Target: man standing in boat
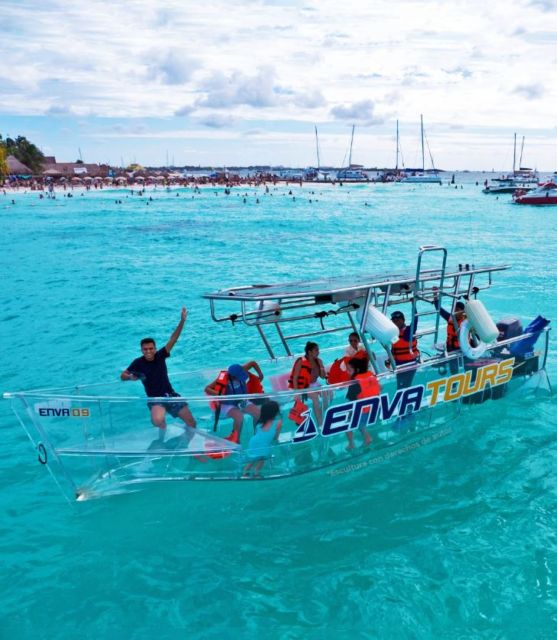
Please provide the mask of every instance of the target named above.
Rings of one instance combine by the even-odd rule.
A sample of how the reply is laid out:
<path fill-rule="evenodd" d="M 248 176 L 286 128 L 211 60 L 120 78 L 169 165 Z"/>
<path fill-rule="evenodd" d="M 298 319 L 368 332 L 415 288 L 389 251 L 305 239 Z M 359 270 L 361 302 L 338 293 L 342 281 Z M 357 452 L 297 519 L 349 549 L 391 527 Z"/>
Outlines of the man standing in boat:
<path fill-rule="evenodd" d="M 457 301 L 454 306 L 454 312 L 450 313 L 440 305 L 438 288 L 433 287 L 433 303 L 441 316 L 447 323 L 447 329 L 446 348 L 447 354 L 461 349 L 460 348 L 459 335 L 462 322 L 466 319 L 465 308 L 465 304 L 461 301 Z M 457 373 L 459 369 L 459 360 L 449 360 L 449 370 L 451 374 Z"/>
<path fill-rule="evenodd" d="M 140 346 L 143 355 L 132 362 L 121 374 L 121 380 L 126 381 L 140 379 L 144 386 L 147 396 L 153 398 L 168 398 L 179 397 L 178 393 L 174 390 L 169 380 L 167 371 L 166 360 L 170 355 L 171 351 L 181 334 L 187 317 L 187 309 L 182 307 L 180 320 L 165 346 L 157 351 L 154 338 L 145 338 L 141 340 Z M 159 438 L 164 439 L 164 429 L 166 429 L 166 412 L 170 413 L 173 417 L 181 419 L 187 426 L 195 428 L 196 422 L 186 402 L 182 401 L 177 402 L 151 401 L 147 403 L 151 413 L 151 420 L 153 425 L 161 430 Z"/>
<path fill-rule="evenodd" d="M 404 315 L 400 310 L 396 310 L 391 315 L 391 320 L 395 324 L 399 331 L 399 339 L 392 345 L 391 350 L 397 368 L 419 362 L 420 354 L 417 345 L 416 332 L 418 321 L 417 315 L 413 320 L 411 325 L 406 325 Z M 397 372 L 397 389 L 403 389 L 411 386 L 416 372 L 415 367 L 406 371 Z M 412 335 L 412 341 L 410 344 L 410 335 Z"/>

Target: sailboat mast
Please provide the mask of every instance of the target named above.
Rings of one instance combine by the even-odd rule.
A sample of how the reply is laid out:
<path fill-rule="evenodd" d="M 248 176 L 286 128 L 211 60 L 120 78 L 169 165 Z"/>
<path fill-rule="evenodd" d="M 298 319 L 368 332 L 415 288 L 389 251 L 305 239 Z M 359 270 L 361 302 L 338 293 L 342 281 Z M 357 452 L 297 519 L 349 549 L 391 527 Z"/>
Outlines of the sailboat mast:
<path fill-rule="evenodd" d="M 319 170 L 320 166 L 320 161 L 319 148 L 318 133 L 316 125 L 315 127 L 316 146 L 317 160 L 317 167 Z"/>
<path fill-rule="evenodd" d="M 514 134 L 514 139 L 513 158 L 513 176 L 516 172 L 516 131 Z"/>
<path fill-rule="evenodd" d="M 425 170 L 425 163 L 424 142 L 424 136 L 423 119 L 423 115 L 422 113 L 420 117 L 421 119 L 421 142 L 422 162 L 422 172 L 426 171 Z"/>
<path fill-rule="evenodd" d="M 521 170 L 522 166 L 523 153 L 525 138 L 525 136 L 522 137 L 522 142 L 521 147 L 519 161 L 519 170 Z"/>
<path fill-rule="evenodd" d="M 352 152 L 353 142 L 355 126 L 354 124 L 352 127 L 351 141 L 350 145 L 349 158 L 348 166 L 351 167 L 352 165 Z"/>
<path fill-rule="evenodd" d="M 399 122 L 397 119 L 396 124 L 396 152 L 395 171 L 399 172 L 398 171 L 398 167 L 399 151 Z"/>

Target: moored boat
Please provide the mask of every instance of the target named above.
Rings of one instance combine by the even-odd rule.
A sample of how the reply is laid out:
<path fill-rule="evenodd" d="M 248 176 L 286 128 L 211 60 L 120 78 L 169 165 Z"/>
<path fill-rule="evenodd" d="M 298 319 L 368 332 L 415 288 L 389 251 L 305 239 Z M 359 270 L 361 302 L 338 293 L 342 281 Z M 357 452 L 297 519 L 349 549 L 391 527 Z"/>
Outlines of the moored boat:
<path fill-rule="evenodd" d="M 496 327 L 476 296 L 493 285 L 493 276 L 509 267 L 505 264 L 447 266 L 447 251 L 442 246 L 421 247 L 415 271 L 343 276 L 282 284 L 251 285 L 225 289 L 206 294 L 213 321 L 231 326 L 239 322 L 259 335 L 271 359 L 259 363 L 264 372 L 263 391 L 235 395 L 205 396 L 201 390 L 219 375 L 219 368 L 186 372 L 174 376 L 181 391 L 180 398 L 156 398 L 158 404 L 187 401 L 198 425 L 194 430 L 171 420 L 163 434 L 151 426 L 145 397 L 136 389 L 120 382 L 4 393 L 35 448 L 40 463 L 47 467 L 68 498 L 79 500 L 136 490 L 149 483 L 176 481 L 224 481 L 283 480 L 326 469 L 340 469 L 355 458 L 372 459 L 404 443 L 410 448 L 432 440 L 450 424 L 464 424 L 458 417 L 466 405 L 500 400 L 513 391 L 527 392 L 550 387 L 545 369 L 548 350 L 548 322 L 538 318 L 523 330 L 518 320 L 501 319 Z M 350 399 L 346 396 L 353 381 L 324 381 L 322 386 L 293 390 L 288 384 L 300 345 L 309 338 L 330 342 L 320 355 L 330 365 L 345 355 L 341 345 L 349 331 L 360 334 L 363 350 L 380 388 L 372 395 Z M 282 428 L 258 477 L 244 473 L 252 429 L 246 418 L 239 443 L 229 440 L 230 418 L 219 418 L 215 408 L 231 402 L 278 402 L 282 413 Z M 400 310 L 420 323 L 411 329 L 409 346 L 417 339 L 421 357 L 396 365 L 391 347 L 400 334 L 388 315 Z M 433 303 L 438 302 L 453 311 L 458 300 L 465 301 L 469 320 L 458 329 L 463 350 L 446 351 L 445 328 Z M 347 447 L 347 434 L 367 429 L 371 441 L 357 450 Z"/>
<path fill-rule="evenodd" d="M 514 191 L 513 199 L 516 204 L 546 206 L 549 205 L 557 205 L 557 184 L 553 182 L 548 182 L 535 189 L 526 192 L 523 190 Z"/>
<path fill-rule="evenodd" d="M 514 193 L 517 189 L 525 192 L 535 188 L 539 185 L 539 177 L 536 171 L 530 168 L 521 166 L 524 147 L 524 136 L 522 140 L 519 163 L 519 169 L 516 169 L 516 133 L 514 134 L 513 157 L 513 170 L 511 174 L 505 175 L 492 179 L 489 185 L 486 179 L 482 192 L 485 194 L 499 194 Z"/>
<path fill-rule="evenodd" d="M 441 185 L 442 181 L 437 171 L 433 165 L 433 157 L 430 151 L 430 157 L 433 168 L 434 169 L 425 171 L 425 156 L 424 135 L 423 115 L 421 115 L 421 147 L 422 165 L 421 169 L 404 169 L 403 174 L 399 181 L 402 183 L 412 183 L 437 184 Z M 397 141 L 398 139 L 398 121 L 397 123 Z"/>

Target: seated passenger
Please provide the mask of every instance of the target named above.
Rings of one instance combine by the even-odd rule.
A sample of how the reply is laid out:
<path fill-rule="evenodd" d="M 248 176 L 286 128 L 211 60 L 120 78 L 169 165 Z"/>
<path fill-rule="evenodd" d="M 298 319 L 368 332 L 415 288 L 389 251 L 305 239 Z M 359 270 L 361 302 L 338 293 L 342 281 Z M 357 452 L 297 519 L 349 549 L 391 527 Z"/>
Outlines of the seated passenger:
<path fill-rule="evenodd" d="M 278 438 L 282 424 L 278 403 L 274 401 L 265 401 L 261 406 L 261 413 L 256 425 L 256 430 L 255 435 L 250 438 L 246 452 L 249 462 L 244 466 L 243 475 L 247 476 L 252 468 L 255 464 L 253 477 L 259 477 L 259 472 L 264 463 L 271 455 L 271 448 L 273 444 Z"/>
<path fill-rule="evenodd" d="M 348 362 L 347 369 L 350 377 L 354 382 L 350 386 L 347 393 L 346 398 L 352 401 L 359 399 L 371 397 L 379 395 L 381 390 L 379 381 L 373 372 L 369 371 L 367 360 L 359 358 L 353 358 Z M 366 428 L 370 407 L 364 407 L 361 414 L 358 429 L 362 435 L 364 447 L 372 443 L 372 439 Z M 347 450 L 354 449 L 353 435 L 352 431 L 347 432 L 348 443 Z"/>
<path fill-rule="evenodd" d="M 247 370 L 251 368 L 258 372 L 258 383 L 263 379 L 263 374 L 258 364 L 253 360 L 244 365 L 236 364 L 230 365 L 226 371 L 221 371 L 216 380 L 206 386 L 205 391 L 208 395 L 217 396 L 224 395 L 229 396 L 263 392 L 260 383 L 261 392 L 248 389 L 251 374 Z M 240 438 L 244 413 L 251 415 L 255 422 L 259 419 L 260 409 L 250 400 L 227 401 L 215 403 L 215 430 L 220 416 L 233 418 L 233 432 L 226 438 L 238 444 Z"/>
<path fill-rule="evenodd" d="M 368 356 L 364 346 L 360 341 L 360 335 L 356 332 L 350 333 L 348 338 L 349 344 L 345 349 L 345 357 L 351 358 L 355 357 L 368 359 Z"/>
<path fill-rule="evenodd" d="M 344 351 L 344 357 L 336 359 L 329 368 L 327 379 L 329 384 L 335 384 L 347 381 L 351 378 L 347 372 L 347 364 L 351 358 L 361 358 L 368 362 L 369 358 L 364 346 L 360 341 L 358 332 L 351 332 L 348 338 L 349 344 Z"/>
<path fill-rule="evenodd" d="M 288 383 L 289 389 L 314 389 L 320 386 L 318 378 L 326 379 L 326 372 L 322 361 L 319 357 L 319 346 L 314 342 L 311 341 L 306 343 L 304 356 L 297 359 L 294 364 Z M 311 398 L 316 419 L 320 424 L 322 420 L 322 412 L 326 407 L 326 399 L 316 392 L 306 394 Z M 305 399 L 306 393 L 301 398 Z"/>

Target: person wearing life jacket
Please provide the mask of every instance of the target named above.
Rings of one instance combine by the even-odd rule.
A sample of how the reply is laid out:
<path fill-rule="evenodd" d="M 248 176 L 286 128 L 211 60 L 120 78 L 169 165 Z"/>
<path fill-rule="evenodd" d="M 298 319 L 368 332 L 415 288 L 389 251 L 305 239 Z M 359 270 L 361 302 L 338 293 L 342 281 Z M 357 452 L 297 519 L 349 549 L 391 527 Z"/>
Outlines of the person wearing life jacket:
<path fill-rule="evenodd" d="M 420 355 L 417 345 L 417 340 L 415 336 L 419 318 L 415 317 L 410 325 L 406 325 L 404 315 L 400 310 L 396 310 L 391 315 L 391 320 L 399 330 L 399 338 L 391 347 L 392 354 L 397 367 L 401 366 L 410 365 L 419 361 Z M 410 369 L 410 370 L 397 373 L 397 389 L 407 388 L 411 385 L 417 369 Z M 410 334 L 412 334 L 412 343 L 410 343 Z"/>
<path fill-rule="evenodd" d="M 256 361 L 250 361 L 244 365 L 234 364 L 230 365 L 227 370 L 221 371 L 216 379 L 205 388 L 205 393 L 212 396 L 224 396 L 245 395 L 252 393 L 263 393 L 261 382 L 264 376 Z M 226 401 L 214 403 L 215 417 L 215 429 L 220 416 L 233 418 L 233 431 L 226 439 L 239 443 L 243 422 L 243 417 L 246 413 L 252 416 L 254 423 L 259 419 L 260 411 L 259 407 L 251 400 L 239 400 L 227 399 Z M 257 376 L 250 373 L 250 369 L 257 371 Z"/>
<path fill-rule="evenodd" d="M 304 355 L 296 360 L 292 369 L 288 382 L 289 389 L 314 389 L 320 387 L 319 378 L 326 379 L 326 372 L 322 361 L 319 357 L 319 346 L 314 342 L 306 342 Z M 316 420 L 321 423 L 323 412 L 326 408 L 327 401 L 326 396 L 319 393 L 308 393 L 307 397 L 311 398 Z M 302 401 L 306 399 L 306 393 L 301 396 Z"/>
<path fill-rule="evenodd" d="M 349 344 L 345 349 L 344 355 L 350 359 L 355 357 L 360 358 L 368 359 L 368 356 L 364 346 L 361 342 L 359 334 L 357 332 L 353 332 L 349 334 L 348 339 Z"/>
<path fill-rule="evenodd" d="M 349 345 L 345 348 L 343 357 L 335 360 L 329 368 L 327 378 L 329 384 L 335 384 L 347 381 L 351 378 L 347 372 L 347 367 L 348 363 L 351 358 L 361 358 L 368 362 L 369 358 L 364 346 L 360 341 L 360 335 L 356 332 L 351 332 L 348 337 Z"/>
<path fill-rule="evenodd" d="M 440 305 L 438 293 L 434 288 L 433 302 L 434 306 L 438 310 L 440 315 L 447 323 L 446 352 L 450 353 L 460 349 L 459 335 L 461 323 L 466 319 L 465 308 L 465 304 L 461 301 L 456 302 L 454 308 L 454 312 L 450 313 Z M 458 372 L 458 360 L 449 360 L 449 368 L 452 375 Z"/>
<path fill-rule="evenodd" d="M 348 363 L 347 368 L 350 378 L 353 382 L 348 389 L 346 397 L 348 401 L 353 401 L 364 398 L 373 397 L 379 395 L 381 390 L 380 384 L 374 373 L 368 370 L 368 361 L 361 358 L 352 358 Z M 366 428 L 370 407 L 363 407 L 358 428 L 363 438 L 363 443 L 365 447 L 372 443 L 372 439 Z M 347 431 L 348 445 L 346 450 L 350 450 L 354 448 L 353 435 L 353 431 Z"/>

